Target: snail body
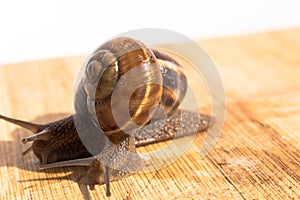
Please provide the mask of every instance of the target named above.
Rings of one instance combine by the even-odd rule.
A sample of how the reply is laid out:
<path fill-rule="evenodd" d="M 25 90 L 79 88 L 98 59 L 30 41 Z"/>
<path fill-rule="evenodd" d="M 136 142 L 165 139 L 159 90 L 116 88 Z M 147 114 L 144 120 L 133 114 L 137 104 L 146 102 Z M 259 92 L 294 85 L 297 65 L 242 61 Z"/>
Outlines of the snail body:
<path fill-rule="evenodd" d="M 33 142 L 31 149 L 42 164 L 41 169 L 72 165 L 81 165 L 90 166 L 89 170 L 77 180 L 81 183 L 89 185 L 93 188 L 95 184 L 107 184 L 107 196 L 110 196 L 109 181 L 123 178 L 139 168 L 143 163 L 136 153 L 136 147 L 191 134 L 188 128 L 197 125 L 199 131 L 207 130 L 209 123 L 209 116 L 187 111 L 180 110 L 179 106 L 185 95 L 187 87 L 187 80 L 182 68 L 179 63 L 167 55 L 156 50 L 148 48 L 141 42 L 130 38 L 122 37 L 108 41 L 95 50 L 84 64 L 84 74 L 78 84 L 75 95 L 75 113 L 69 117 L 43 125 L 17 120 L 0 115 L 0 118 L 33 131 L 34 135 L 24 138 L 22 143 Z M 187 128 L 183 132 L 175 131 L 178 123 Z M 161 116 L 165 116 L 167 119 L 161 120 Z M 87 144 L 95 149 L 87 148 Z"/>

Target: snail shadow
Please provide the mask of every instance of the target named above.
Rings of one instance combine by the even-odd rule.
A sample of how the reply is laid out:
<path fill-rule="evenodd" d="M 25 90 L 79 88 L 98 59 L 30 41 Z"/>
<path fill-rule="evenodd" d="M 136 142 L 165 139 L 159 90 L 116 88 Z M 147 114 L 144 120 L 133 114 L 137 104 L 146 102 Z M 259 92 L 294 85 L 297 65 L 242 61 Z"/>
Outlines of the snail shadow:
<path fill-rule="evenodd" d="M 4 134 L 9 134 L 15 139 L 12 141 L 0 141 L 0 147 L 2 156 L 0 158 L 0 168 L 4 167 L 13 168 L 18 168 L 21 170 L 31 171 L 35 173 L 40 173 L 47 174 L 44 176 L 49 176 L 52 174 L 56 174 L 58 173 L 67 175 L 55 177 L 35 178 L 27 179 L 23 177 L 20 181 L 19 179 L 18 182 L 33 182 L 38 181 L 61 180 L 69 180 L 76 182 L 77 178 L 84 173 L 88 169 L 85 167 L 63 167 L 44 170 L 39 170 L 40 163 L 38 159 L 32 151 L 28 151 L 24 156 L 23 154 L 29 147 L 30 149 L 31 144 L 22 144 L 21 141 L 26 136 L 32 135 L 32 133 L 23 128 L 18 127 L 9 133 Z M 28 121 L 40 124 L 45 124 L 71 115 L 67 113 L 54 113 L 50 114 L 43 115 Z M 90 199 L 89 189 L 84 185 L 78 184 L 78 186 L 85 200 L 86 199 Z"/>

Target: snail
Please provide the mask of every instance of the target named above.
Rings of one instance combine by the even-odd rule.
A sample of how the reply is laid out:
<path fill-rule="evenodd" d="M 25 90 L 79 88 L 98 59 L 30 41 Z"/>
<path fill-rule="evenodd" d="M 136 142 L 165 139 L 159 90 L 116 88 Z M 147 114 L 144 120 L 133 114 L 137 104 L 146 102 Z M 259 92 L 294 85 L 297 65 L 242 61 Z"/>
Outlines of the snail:
<path fill-rule="evenodd" d="M 33 132 L 34 134 L 23 139 L 22 143 L 32 142 L 32 146 L 23 153 L 27 154 L 31 149 L 41 163 L 40 169 L 56 167 L 78 165 L 89 166 L 88 171 L 77 179 L 79 183 L 89 185 L 92 190 L 96 184 L 106 184 L 106 195 L 110 196 L 109 182 L 126 177 L 133 171 L 137 171 L 143 164 L 142 160 L 135 151 L 137 147 L 188 135 L 193 133 L 196 126 L 196 132 L 204 131 L 208 128 L 210 121 L 210 116 L 191 111 L 181 110 L 180 105 L 186 93 L 187 87 L 187 80 L 183 68 L 176 60 L 164 53 L 147 47 L 140 41 L 126 37 L 119 37 L 106 42 L 94 51 L 84 64 L 84 73 L 76 88 L 75 97 L 75 113 L 63 119 L 41 125 L 7 117 L 0 115 L 0 119 L 16 124 Z M 184 129 L 177 129 L 180 125 Z"/>

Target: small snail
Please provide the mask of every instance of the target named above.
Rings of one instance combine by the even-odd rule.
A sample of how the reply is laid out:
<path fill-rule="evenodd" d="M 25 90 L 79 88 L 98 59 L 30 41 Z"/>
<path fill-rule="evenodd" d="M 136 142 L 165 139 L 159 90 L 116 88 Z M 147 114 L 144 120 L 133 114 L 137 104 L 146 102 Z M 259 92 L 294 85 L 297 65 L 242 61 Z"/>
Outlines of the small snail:
<path fill-rule="evenodd" d="M 187 79 L 182 68 L 178 62 L 169 56 L 154 49 L 147 48 L 143 43 L 134 39 L 125 37 L 119 37 L 106 42 L 93 52 L 84 65 L 84 74 L 78 84 L 75 93 L 75 113 L 67 118 L 41 125 L 10 118 L 0 115 L 0 118 L 23 127 L 35 133 L 23 139 L 22 143 L 33 142 L 31 147 L 24 154 L 31 150 L 41 162 L 41 169 L 56 167 L 76 165 L 90 166 L 87 172 L 78 178 L 78 182 L 89 185 L 92 190 L 95 184 L 106 184 L 106 194 L 110 197 L 109 181 L 120 179 L 139 169 L 143 162 L 136 153 L 136 147 L 187 135 L 192 134 L 194 126 L 199 131 L 203 131 L 208 128 L 210 117 L 193 112 L 181 110 L 179 106 L 185 95 L 187 88 Z M 178 125 L 185 128 L 181 130 L 177 129 Z"/>

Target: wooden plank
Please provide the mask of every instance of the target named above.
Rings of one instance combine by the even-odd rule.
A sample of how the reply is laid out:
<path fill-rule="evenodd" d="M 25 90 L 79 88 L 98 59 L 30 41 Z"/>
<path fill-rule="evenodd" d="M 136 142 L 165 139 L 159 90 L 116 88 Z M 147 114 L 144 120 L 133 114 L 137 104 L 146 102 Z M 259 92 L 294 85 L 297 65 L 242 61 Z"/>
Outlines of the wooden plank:
<path fill-rule="evenodd" d="M 300 29 L 291 30 L 231 38 L 206 41 L 201 42 L 215 60 L 223 79 L 227 96 L 227 111 L 226 124 L 223 130 L 222 136 L 217 145 L 209 156 L 212 162 L 219 166 L 223 174 L 245 199 L 296 199 L 300 197 L 300 178 L 299 135 L 300 103 L 299 85 L 300 65 L 300 41 L 298 37 Z"/>
<path fill-rule="evenodd" d="M 187 152 L 171 165 L 156 172 L 142 173 L 111 183 L 112 195 L 111 199 L 145 199 L 150 197 L 155 199 L 294 199 L 300 198 L 300 154 L 299 150 L 300 128 L 299 122 L 300 116 L 300 86 L 299 82 L 300 70 L 300 29 L 293 29 L 274 32 L 227 38 L 212 39 L 200 42 L 215 62 L 222 78 L 227 96 L 227 114 L 224 128 L 218 143 L 207 157 L 200 159 L 199 152 L 205 134 L 197 136 Z M 62 117 L 72 113 L 72 96 L 74 79 L 85 56 L 80 56 L 6 65 L 0 67 L 0 93 L 1 97 L 0 110 L 1 114 L 37 122 L 48 122 Z M 88 191 L 83 187 L 78 185 L 74 180 L 83 173 L 85 169 L 80 167 L 70 167 L 53 169 L 44 171 L 37 171 L 37 160 L 31 153 L 22 157 L 22 153 L 28 146 L 20 143 L 21 139 L 31 133 L 0 120 L 0 199 L 81 199 L 85 198 L 98 199 L 105 197 L 105 186 L 97 186 L 95 191 Z M 138 150 L 142 152 L 160 148 L 165 144 L 157 144 Z M 209 105 L 204 104 L 203 109 L 210 110 Z"/>

